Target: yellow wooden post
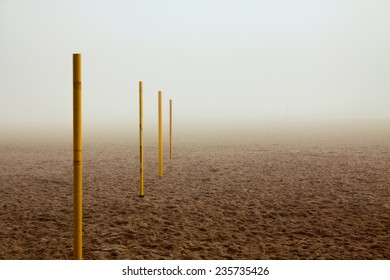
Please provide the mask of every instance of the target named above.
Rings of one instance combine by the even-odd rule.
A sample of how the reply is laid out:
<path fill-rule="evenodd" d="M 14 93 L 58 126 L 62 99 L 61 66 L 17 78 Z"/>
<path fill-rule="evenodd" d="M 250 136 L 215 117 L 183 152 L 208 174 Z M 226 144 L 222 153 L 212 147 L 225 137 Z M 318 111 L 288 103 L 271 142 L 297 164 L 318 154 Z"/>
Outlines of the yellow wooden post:
<path fill-rule="evenodd" d="M 170 125 L 170 159 L 172 159 L 172 99 L 169 100 L 170 118 L 170 123 L 169 121 Z"/>
<path fill-rule="evenodd" d="M 73 54 L 73 158 L 74 180 L 73 192 L 74 208 L 73 242 L 73 258 L 77 260 L 82 260 L 82 100 L 81 67 L 81 54 Z"/>
<path fill-rule="evenodd" d="M 159 175 L 161 178 L 163 173 L 162 170 L 162 93 L 160 90 L 158 93 L 158 133 L 159 151 Z"/>
<path fill-rule="evenodd" d="M 142 81 L 139 81 L 139 127 L 140 155 L 140 188 L 139 197 L 144 197 L 144 145 L 143 124 L 143 92 Z"/>

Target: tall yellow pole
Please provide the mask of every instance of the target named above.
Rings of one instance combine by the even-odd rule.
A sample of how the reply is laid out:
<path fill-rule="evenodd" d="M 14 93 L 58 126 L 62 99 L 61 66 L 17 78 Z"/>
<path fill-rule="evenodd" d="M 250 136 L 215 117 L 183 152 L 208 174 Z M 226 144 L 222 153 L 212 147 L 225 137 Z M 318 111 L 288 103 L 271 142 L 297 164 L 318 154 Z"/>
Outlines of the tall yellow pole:
<path fill-rule="evenodd" d="M 140 155 L 140 188 L 139 197 L 144 197 L 144 145 L 143 124 L 143 92 L 142 81 L 139 81 L 139 127 Z"/>
<path fill-rule="evenodd" d="M 77 260 L 82 260 L 82 100 L 81 67 L 81 54 L 73 54 L 73 158 L 74 180 L 73 192 L 74 208 L 73 242 L 73 258 Z"/>
<path fill-rule="evenodd" d="M 170 123 L 169 121 L 170 125 L 170 159 L 172 159 L 172 99 L 169 100 L 170 118 Z"/>
<path fill-rule="evenodd" d="M 161 178 L 163 173 L 162 170 L 162 93 L 160 90 L 158 93 L 158 131 L 159 153 L 159 175 Z"/>

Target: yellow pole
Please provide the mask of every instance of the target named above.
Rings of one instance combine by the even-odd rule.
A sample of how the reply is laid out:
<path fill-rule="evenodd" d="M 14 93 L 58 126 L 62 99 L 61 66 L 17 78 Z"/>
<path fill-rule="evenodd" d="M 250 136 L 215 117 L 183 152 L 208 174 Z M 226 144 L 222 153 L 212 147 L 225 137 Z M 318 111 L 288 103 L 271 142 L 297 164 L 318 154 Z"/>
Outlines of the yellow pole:
<path fill-rule="evenodd" d="M 160 90 L 158 93 L 158 126 L 159 132 L 158 136 L 159 140 L 159 175 L 161 178 L 163 173 L 162 170 L 162 93 Z"/>
<path fill-rule="evenodd" d="M 144 145 L 143 124 L 143 92 L 142 81 L 139 81 L 139 129 L 140 153 L 140 188 L 139 197 L 144 197 Z"/>
<path fill-rule="evenodd" d="M 170 117 L 170 159 L 172 159 L 172 99 L 169 100 Z"/>
<path fill-rule="evenodd" d="M 73 158 L 74 180 L 73 192 L 74 208 L 73 249 L 73 258 L 77 260 L 82 260 L 82 95 L 81 72 L 81 54 L 73 54 Z"/>

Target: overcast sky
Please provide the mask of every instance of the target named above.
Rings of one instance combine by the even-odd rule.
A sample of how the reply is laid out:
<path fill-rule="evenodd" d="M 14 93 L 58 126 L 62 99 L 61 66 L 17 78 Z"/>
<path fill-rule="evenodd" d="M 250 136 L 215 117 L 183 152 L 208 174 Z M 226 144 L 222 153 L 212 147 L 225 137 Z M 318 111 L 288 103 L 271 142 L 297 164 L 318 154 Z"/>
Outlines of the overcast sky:
<path fill-rule="evenodd" d="M 157 90 L 163 90 L 164 109 L 167 113 L 168 99 L 173 99 L 175 121 L 214 121 L 227 123 L 232 120 L 251 121 L 303 119 L 329 119 L 390 118 L 390 1 L 386 0 L 233 0 L 198 0 L 194 1 L 172 0 L 106 1 L 0 0 L 0 121 L 1 125 L 72 125 L 72 53 L 82 53 L 84 124 L 136 123 L 138 119 L 138 80 L 144 81 L 145 121 L 154 123 L 157 117 Z"/>

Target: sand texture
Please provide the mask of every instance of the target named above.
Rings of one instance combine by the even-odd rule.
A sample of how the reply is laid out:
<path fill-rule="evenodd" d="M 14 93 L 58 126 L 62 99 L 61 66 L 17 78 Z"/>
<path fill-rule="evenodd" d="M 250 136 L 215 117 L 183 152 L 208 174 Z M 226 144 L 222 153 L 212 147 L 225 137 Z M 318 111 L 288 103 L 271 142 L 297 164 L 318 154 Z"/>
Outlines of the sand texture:
<path fill-rule="evenodd" d="M 84 144 L 83 163 L 83 253 L 85 259 L 390 259 L 390 143 L 381 139 L 373 141 L 356 139 L 350 142 L 324 141 L 314 142 L 262 141 L 238 144 L 208 141 L 189 144 L 182 140 L 175 143 L 174 158 L 169 161 L 166 144 L 164 159 L 164 177 L 158 178 L 157 145 L 146 145 L 145 164 L 145 198 L 138 198 L 138 143 L 122 141 Z M 72 259 L 72 143 L 55 144 L 1 143 L 0 150 L 0 259 Z"/>

